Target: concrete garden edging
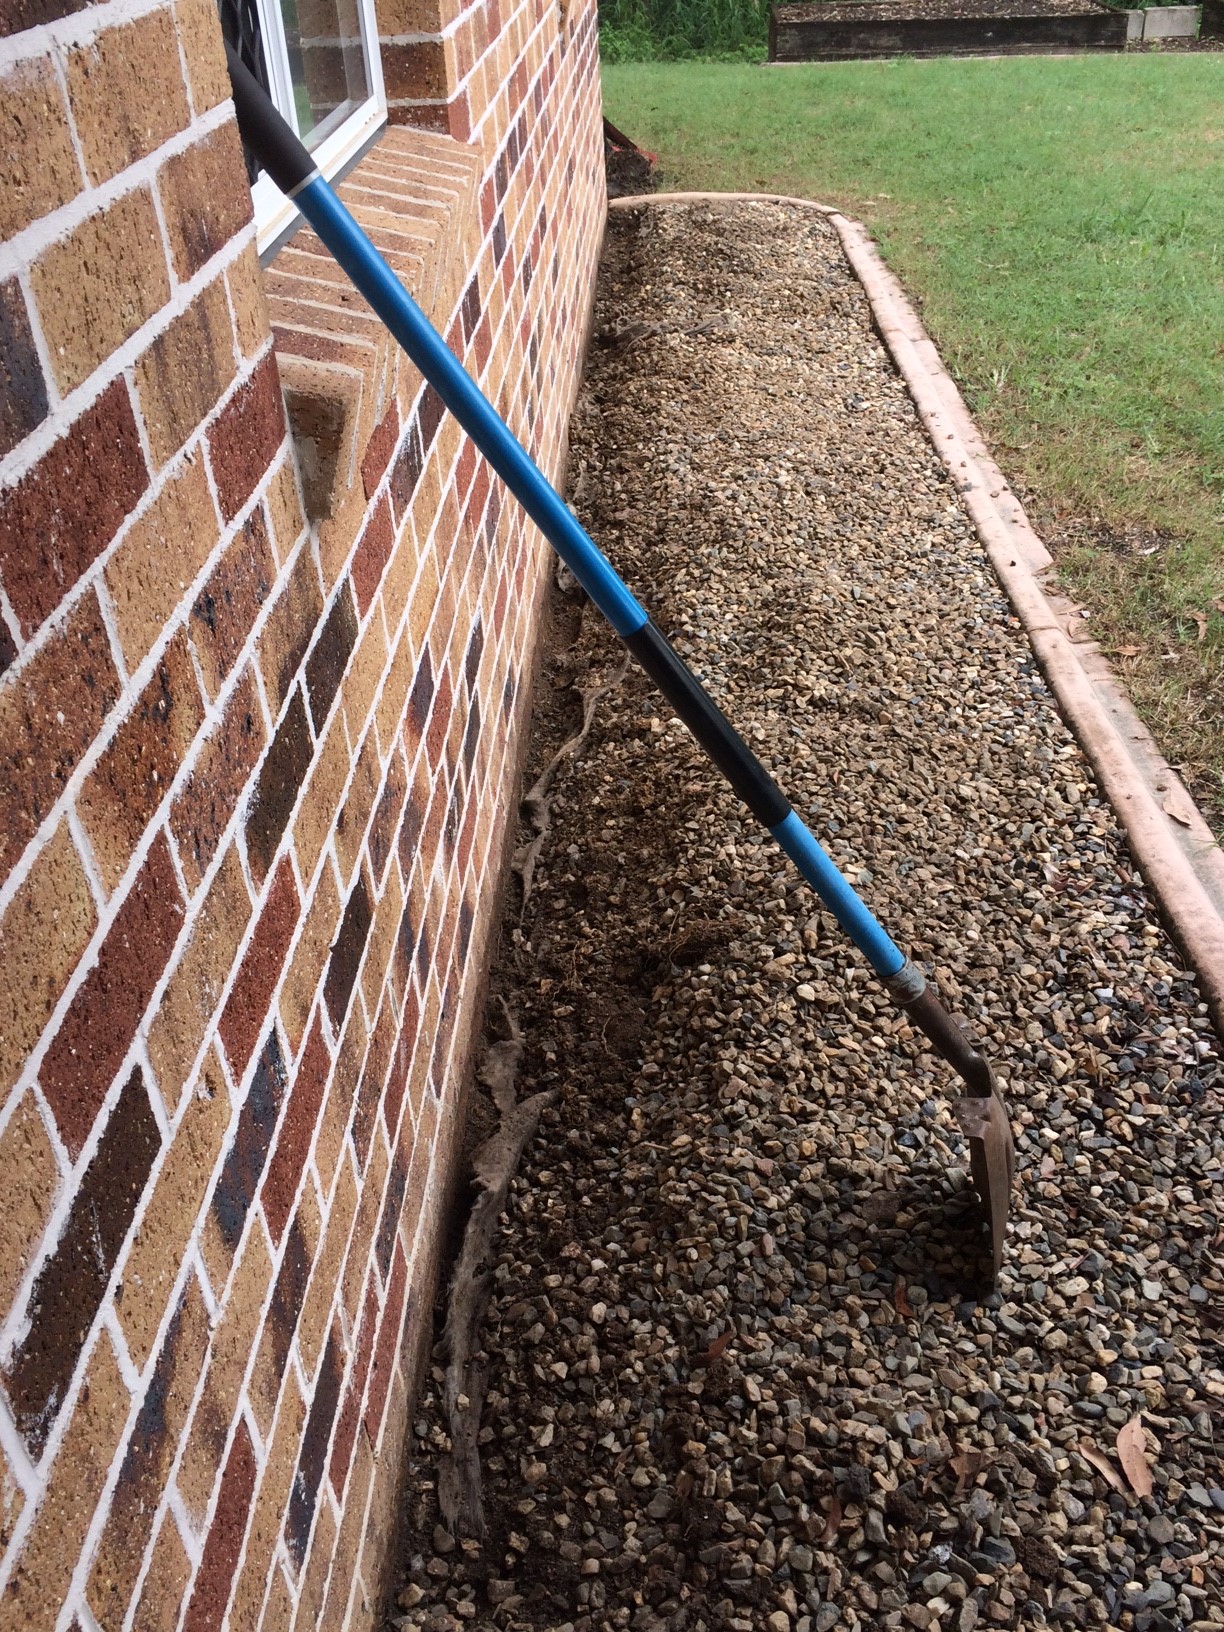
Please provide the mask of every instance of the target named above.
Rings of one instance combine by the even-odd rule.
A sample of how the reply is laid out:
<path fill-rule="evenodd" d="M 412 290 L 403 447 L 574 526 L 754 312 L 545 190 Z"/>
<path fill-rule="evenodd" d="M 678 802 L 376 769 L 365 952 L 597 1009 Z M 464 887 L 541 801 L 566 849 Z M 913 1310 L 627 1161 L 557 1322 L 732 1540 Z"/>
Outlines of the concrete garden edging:
<path fill-rule="evenodd" d="M 1101 787 L 1124 828 L 1133 856 L 1157 899 L 1169 929 L 1196 973 L 1217 1031 L 1224 1035 L 1224 855 L 1184 784 L 1160 752 L 1095 642 L 1071 640 L 1066 624 L 1079 613 L 1077 605 L 1039 582 L 1054 562 L 988 450 L 934 344 L 864 226 L 829 205 L 781 194 L 692 192 L 636 195 L 609 201 L 609 210 L 705 203 L 761 202 L 796 206 L 825 216 L 838 233 L 847 257 L 868 298 L 877 327 L 941 459 L 961 495 L 992 566 L 1022 625 L 1063 715 L 1089 758 Z"/>
<path fill-rule="evenodd" d="M 1174 5 L 1170 6 L 1149 7 L 1137 14 L 1141 20 L 1140 26 L 1132 36 L 1146 40 L 1195 37 L 1199 31 L 1199 7 L 1191 5 Z"/>

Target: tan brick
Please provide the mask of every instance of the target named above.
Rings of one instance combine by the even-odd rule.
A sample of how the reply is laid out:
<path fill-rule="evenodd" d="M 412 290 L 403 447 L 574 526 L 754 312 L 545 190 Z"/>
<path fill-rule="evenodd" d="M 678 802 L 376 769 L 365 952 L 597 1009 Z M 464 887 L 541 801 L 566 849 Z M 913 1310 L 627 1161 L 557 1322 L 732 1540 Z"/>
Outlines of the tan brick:
<path fill-rule="evenodd" d="M 342 1162 L 322 1244 L 313 1268 L 298 1327 L 298 1347 L 306 1374 L 313 1378 L 322 1351 L 341 1265 L 344 1260 L 349 1231 L 357 1210 L 358 1194 L 349 1162 Z"/>
<path fill-rule="evenodd" d="M 233 337 L 223 276 L 214 280 L 153 342 L 136 363 L 135 378 L 155 463 L 160 468 L 177 452 L 227 389 L 236 372 Z"/>
<path fill-rule="evenodd" d="M 76 196 L 84 184 L 73 146 L 68 114 L 49 55 L 24 62 L 0 76 L 0 239 L 6 240 Z"/>
<path fill-rule="evenodd" d="M 227 99 L 231 94 L 222 36 L 215 0 L 177 0 L 174 7 L 175 29 L 186 62 L 192 107 L 197 116 Z"/>
<path fill-rule="evenodd" d="M 235 847 L 231 845 L 209 888 L 194 925 L 191 939 L 171 978 L 150 1029 L 148 1047 L 165 1106 L 170 1116 L 175 1113 L 209 1023 L 219 1007 L 221 993 L 251 914 L 251 902 Z"/>
<path fill-rule="evenodd" d="M 321 852 L 331 832 L 349 774 L 350 758 L 342 714 L 338 711 L 333 715 L 316 758 L 294 826 L 294 842 L 303 877 L 312 878 Z"/>
<path fill-rule="evenodd" d="M 80 791 L 77 808 L 87 831 L 102 878 L 109 891 L 117 885 L 151 819 L 163 801 L 191 743 L 203 721 L 204 710 L 185 636 L 180 630 L 169 643 L 144 688 L 111 739 Z"/>
<path fill-rule="evenodd" d="M 119 1626 L 123 1621 L 152 1531 L 157 1508 L 193 1399 L 209 1339 L 210 1322 L 197 1277 L 189 1275 L 181 1301 L 170 1323 L 125 1449 L 118 1480 L 88 1580 L 87 1596 L 100 1627 Z"/>
<path fill-rule="evenodd" d="M 293 1594 L 286 1580 L 283 1567 L 274 1567 L 261 1627 L 273 1632 L 291 1626 L 294 1614 L 294 1601 Z"/>
<path fill-rule="evenodd" d="M 137 1366 L 142 1370 L 152 1353 L 158 1327 L 179 1272 L 183 1254 L 192 1235 L 230 1119 L 230 1102 L 215 1045 L 205 1059 L 164 1163 L 122 1271 L 118 1313 L 128 1348 Z"/>
<path fill-rule="evenodd" d="M 355 1324 L 359 1313 L 362 1288 L 382 1208 L 383 1195 L 390 1166 L 380 1120 L 375 1126 L 369 1158 L 361 1188 L 360 1202 L 347 1253 L 342 1284 L 344 1305 L 351 1323 Z"/>
<path fill-rule="evenodd" d="M 5 1175 L 5 1224 L 3 1257 L 0 1261 L 0 1319 L 6 1317 L 17 1289 L 46 1226 L 60 1177 L 53 1148 L 32 1093 L 25 1093 L 0 1136 L 0 1172 Z"/>
<path fill-rule="evenodd" d="M 288 1503 L 306 1416 L 305 1402 L 290 1370 L 284 1388 L 249 1531 L 242 1569 L 227 1621 L 230 1632 L 257 1632 L 271 1565 Z M 270 1628 L 286 1625 L 288 1620 L 265 1619 L 264 1625 Z"/>
<path fill-rule="evenodd" d="M 277 569 L 269 541 L 266 520 L 262 505 L 257 504 L 224 550 L 193 603 L 186 625 L 208 696 L 215 698 L 244 648 L 251 631 L 271 595 Z"/>
<path fill-rule="evenodd" d="M 62 824 L 37 858 L 0 922 L 0 1091 L 6 1092 L 17 1078 L 28 1055 L 51 1014 L 96 927 L 97 914 L 81 862 L 66 827 Z"/>
<path fill-rule="evenodd" d="M 177 1528 L 173 1513 L 166 1511 L 152 1550 L 150 1561 L 132 1623 L 132 1632 L 175 1632 L 191 1575 L 192 1567 Z"/>
<path fill-rule="evenodd" d="M 330 1195 L 343 1150 L 351 1101 L 351 1091 L 346 1098 L 345 1086 L 338 1081 L 338 1072 L 333 1074 L 319 1119 L 315 1148 L 315 1163 L 324 1196 Z"/>
<path fill-rule="evenodd" d="M 406 626 L 401 633 L 395 646 L 387 672 L 386 679 L 375 710 L 375 718 L 379 740 L 384 754 L 397 736 L 416 669 L 416 664 L 410 629 Z"/>
<path fill-rule="evenodd" d="M 293 461 L 287 459 L 280 465 L 270 481 L 267 492 L 268 506 L 272 521 L 273 541 L 279 561 L 283 564 L 291 553 L 306 526 L 306 520 L 299 495 Z"/>
<path fill-rule="evenodd" d="M 322 616 L 323 602 L 316 569 L 311 551 L 304 547 L 300 552 L 269 613 L 258 643 L 258 660 L 273 717 L 279 717 L 305 656 L 306 650 Z"/>
<path fill-rule="evenodd" d="M 253 357 L 265 343 L 270 333 L 270 323 L 265 288 L 265 281 L 254 244 L 250 242 L 230 265 L 226 272 L 239 350 L 245 359 Z"/>
<path fill-rule="evenodd" d="M 407 626 L 411 633 L 414 650 L 419 653 L 424 647 L 439 595 L 439 581 L 436 557 L 436 552 L 431 548 L 426 551 L 421 563 L 420 574 L 412 595 Z"/>
<path fill-rule="evenodd" d="M 69 96 L 89 175 L 94 184 L 108 179 L 161 145 L 169 137 L 186 128 L 190 118 L 172 17 L 168 8 L 155 11 L 132 23 L 110 29 L 70 53 L 67 68 Z"/>
<path fill-rule="evenodd" d="M 318 1516 L 311 1542 L 311 1549 L 304 1572 L 297 1613 L 293 1626 L 301 1632 L 313 1632 L 319 1626 L 338 1533 L 335 1519 L 325 1493 L 320 1498 Z"/>
<path fill-rule="evenodd" d="M 376 613 L 369 622 L 356 650 L 342 688 L 342 702 L 351 737 L 354 742 L 363 736 L 368 718 L 388 664 L 388 651 L 381 620 Z"/>
<path fill-rule="evenodd" d="M 362 988 L 368 1012 L 376 1012 L 387 975 L 387 970 L 398 933 L 403 906 L 403 896 L 397 873 L 392 869 L 382 898 L 375 913 L 362 973 Z"/>
<path fill-rule="evenodd" d="M 329 1589 L 322 1619 L 309 1628 L 299 1618 L 293 1632 L 338 1632 L 346 1626 L 345 1615 L 354 1584 L 354 1580 L 375 1464 L 365 1431 L 359 1433 L 344 1509 L 339 1540 L 336 1550 Z"/>
<path fill-rule="evenodd" d="M 132 527 L 107 566 L 105 575 L 125 660 L 133 671 L 158 641 L 165 626 L 179 608 L 219 537 L 219 520 L 209 491 L 203 458 L 193 454 L 163 488 L 148 511 Z"/>
<path fill-rule="evenodd" d="M 151 191 L 139 187 L 85 220 L 68 237 L 53 244 L 31 268 L 31 280 L 42 325 L 49 347 L 52 369 L 61 392 L 67 393 L 90 376 L 115 350 L 163 306 L 171 290 Z"/>
<path fill-rule="evenodd" d="M 49 1486 L 0 1603 L 0 1623 L 7 1627 L 50 1627 L 55 1624 L 129 1413 L 130 1398 L 118 1367 L 109 1336 L 104 1329 L 99 1335 L 72 1416 L 50 1472 Z"/>
<path fill-rule="evenodd" d="M 292 1054 L 296 1057 L 340 920 L 340 899 L 332 867 L 325 863 L 281 993 L 280 1012 Z"/>
<path fill-rule="evenodd" d="M 353 877 L 381 780 L 376 734 L 372 729 L 362 743 L 351 783 L 335 825 L 334 840 L 342 883 L 346 890 Z"/>
<path fill-rule="evenodd" d="M 287 1371 L 286 1360 L 293 1332 L 296 1327 L 309 1268 L 318 1253 L 323 1223 L 313 1184 L 308 1181 L 303 1187 L 290 1232 L 286 1258 L 293 1252 L 299 1261 L 291 1278 L 295 1299 L 281 1307 L 275 1293 L 260 1335 L 246 1394 L 261 1432 L 266 1437 L 270 1432 Z"/>
<path fill-rule="evenodd" d="M 220 1469 L 227 1436 L 238 1404 L 239 1393 L 257 1333 L 262 1310 L 272 1278 L 272 1267 L 261 1228 L 250 1229 L 213 1340 L 205 1384 L 196 1406 L 176 1480 L 183 1502 L 196 1527 L 201 1526 Z"/>
<path fill-rule="evenodd" d="M 175 272 L 184 281 L 192 277 L 251 220 L 252 206 L 237 127 L 232 120 L 166 162 L 158 173 L 158 186 Z"/>
<path fill-rule="evenodd" d="M 25 1497 L 8 1453 L 0 1443 L 0 1557 L 7 1557 L 14 1532 L 19 1522 L 25 1506 Z"/>

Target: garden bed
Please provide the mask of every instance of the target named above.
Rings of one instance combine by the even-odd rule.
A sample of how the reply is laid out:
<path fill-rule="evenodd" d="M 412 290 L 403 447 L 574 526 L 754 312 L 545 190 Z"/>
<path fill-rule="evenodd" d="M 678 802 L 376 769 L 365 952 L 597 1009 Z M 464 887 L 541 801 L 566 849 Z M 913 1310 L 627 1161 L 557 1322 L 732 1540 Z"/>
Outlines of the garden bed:
<path fill-rule="evenodd" d="M 1001 54 L 1079 50 L 1124 50 L 1127 37 L 1127 13 L 1091 0 L 817 0 L 813 3 L 772 5 L 770 13 L 769 60 L 778 63 L 907 55 L 917 56 Z"/>

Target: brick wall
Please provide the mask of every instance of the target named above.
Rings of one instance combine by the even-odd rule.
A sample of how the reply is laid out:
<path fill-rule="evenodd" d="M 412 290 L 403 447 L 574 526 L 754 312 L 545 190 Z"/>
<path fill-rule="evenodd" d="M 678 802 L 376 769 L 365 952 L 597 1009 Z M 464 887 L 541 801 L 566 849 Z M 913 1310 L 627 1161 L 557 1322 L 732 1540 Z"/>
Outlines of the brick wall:
<path fill-rule="evenodd" d="M 413 1384 L 429 1324 L 438 1219 L 448 1182 L 502 859 L 547 551 L 306 232 L 261 272 L 213 0 L 10 0 L 0 11 L 0 1132 L 0 1629 L 336 1628 L 374 1624 Z M 379 1 L 393 126 L 344 183 L 349 202 L 546 469 L 557 473 L 581 351 L 603 211 L 594 0 Z"/>

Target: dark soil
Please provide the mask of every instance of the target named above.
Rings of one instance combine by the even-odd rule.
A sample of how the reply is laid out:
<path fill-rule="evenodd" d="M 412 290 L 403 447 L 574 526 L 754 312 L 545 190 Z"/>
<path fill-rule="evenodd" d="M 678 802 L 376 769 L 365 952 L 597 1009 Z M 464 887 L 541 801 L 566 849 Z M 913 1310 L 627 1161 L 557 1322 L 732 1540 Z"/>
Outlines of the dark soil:
<path fill-rule="evenodd" d="M 824 21 L 883 22 L 906 19 L 969 19 L 1009 17 L 1035 17 L 1080 15 L 1110 9 L 1091 0 L 814 0 L 809 4 L 787 4 L 782 8 L 786 22 Z"/>

